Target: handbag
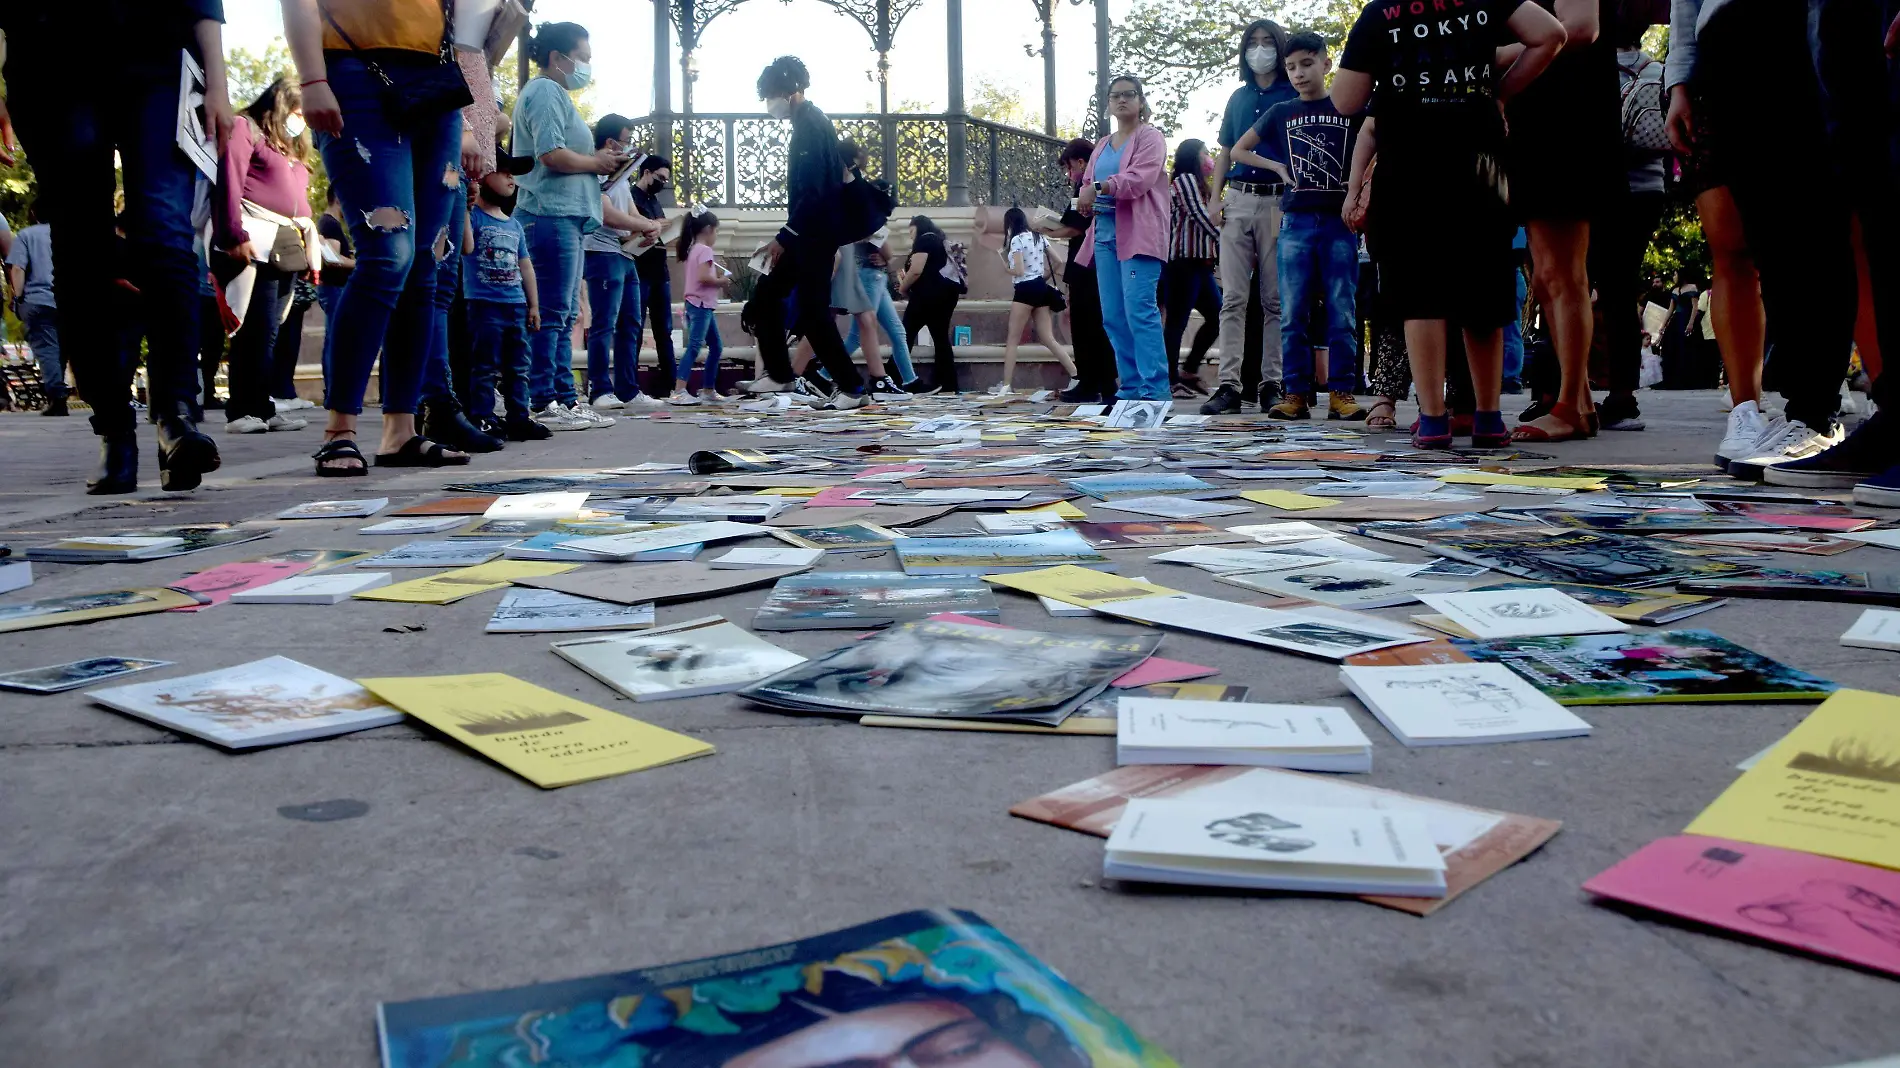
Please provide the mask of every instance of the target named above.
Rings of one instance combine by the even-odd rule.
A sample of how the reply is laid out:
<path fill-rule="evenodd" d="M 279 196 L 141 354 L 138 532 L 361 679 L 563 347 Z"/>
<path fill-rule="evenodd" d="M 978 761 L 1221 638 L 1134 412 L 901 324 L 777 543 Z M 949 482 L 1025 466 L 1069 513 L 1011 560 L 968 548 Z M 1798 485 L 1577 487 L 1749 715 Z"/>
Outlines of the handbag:
<path fill-rule="evenodd" d="M 500 0 L 484 42 L 484 51 L 489 69 L 497 68 L 531 17 L 521 0 Z"/>
<path fill-rule="evenodd" d="M 274 268 L 289 274 L 298 275 L 310 269 L 308 254 L 303 241 L 303 235 L 297 226 L 279 226 L 267 259 L 268 264 Z"/>
<path fill-rule="evenodd" d="M 407 129 L 473 103 L 473 97 L 453 56 L 452 32 L 454 0 L 440 0 L 445 21 L 435 64 L 389 69 L 375 60 L 367 58 L 327 9 L 319 6 L 330 25 L 377 82 L 377 90 L 387 117 L 397 127 Z"/>

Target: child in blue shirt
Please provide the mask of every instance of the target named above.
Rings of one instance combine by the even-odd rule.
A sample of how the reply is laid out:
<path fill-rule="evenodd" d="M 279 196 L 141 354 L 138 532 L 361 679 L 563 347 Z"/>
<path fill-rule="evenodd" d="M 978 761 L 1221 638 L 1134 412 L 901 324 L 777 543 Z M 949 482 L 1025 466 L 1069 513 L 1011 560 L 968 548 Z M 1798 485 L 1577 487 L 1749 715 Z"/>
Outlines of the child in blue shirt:
<path fill-rule="evenodd" d="M 530 364 L 528 332 L 539 328 L 540 318 L 536 281 L 522 224 L 512 217 L 517 195 L 514 176 L 505 169 L 485 175 L 477 185 L 470 221 L 472 251 L 466 253 L 462 275 L 471 339 L 471 360 L 464 407 L 478 422 L 494 427 L 494 396 L 498 378 L 501 383 L 505 414 L 496 431 L 514 442 L 550 438 L 552 429 L 531 419 L 529 391 Z"/>

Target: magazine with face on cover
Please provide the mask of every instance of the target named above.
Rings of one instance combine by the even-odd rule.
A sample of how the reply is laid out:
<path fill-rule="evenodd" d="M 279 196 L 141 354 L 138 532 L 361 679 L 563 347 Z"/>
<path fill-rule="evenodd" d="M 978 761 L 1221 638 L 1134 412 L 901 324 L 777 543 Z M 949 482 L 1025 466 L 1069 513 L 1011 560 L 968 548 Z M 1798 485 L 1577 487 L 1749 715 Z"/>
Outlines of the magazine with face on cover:
<path fill-rule="evenodd" d="M 644 629 L 652 626 L 655 618 L 654 605 L 625 605 L 555 591 L 525 588 L 512 588 L 505 591 L 485 627 L 486 633 L 546 633 Z"/>
<path fill-rule="evenodd" d="M 806 659 L 755 636 L 717 615 L 631 634 L 560 641 L 550 646 L 555 653 L 636 702 L 730 692 L 801 663 Z"/>
<path fill-rule="evenodd" d="M 89 691 L 87 696 L 100 704 L 227 748 L 238 749 L 308 740 L 398 723 L 404 717 L 356 683 L 286 657 L 273 657 L 195 675 Z"/>
<path fill-rule="evenodd" d="M 1160 634 L 1069 636 L 1036 631 L 932 621 L 908 622 L 807 662 L 743 690 L 742 695 L 765 704 L 795 710 L 955 717 L 992 716 L 1053 724 L 1152 653 L 1161 640 Z"/>
<path fill-rule="evenodd" d="M 1836 684 L 1769 658 L 1708 631 L 1686 630 L 1483 640 L 1455 639 L 1452 644 L 1472 661 L 1504 665 L 1558 703 L 1568 705 L 1701 702 L 1810 701 L 1824 698 L 1836 690 Z"/>
<path fill-rule="evenodd" d="M 949 611 L 967 616 L 995 616 L 999 612 L 991 588 L 978 576 L 916 576 L 890 572 L 826 572 L 791 575 L 778 581 L 752 621 L 753 629 L 769 631 L 874 627 Z"/>
<path fill-rule="evenodd" d="M 469 1051 L 471 1066 L 557 1064 L 574 1068 L 992 1068 L 1179 1068 L 1173 1059 L 974 912 L 937 909 L 902 914 L 792 942 L 690 961 L 508 989 L 379 1004 L 378 1029 L 383 1068 L 440 1068 L 447 1050 Z"/>

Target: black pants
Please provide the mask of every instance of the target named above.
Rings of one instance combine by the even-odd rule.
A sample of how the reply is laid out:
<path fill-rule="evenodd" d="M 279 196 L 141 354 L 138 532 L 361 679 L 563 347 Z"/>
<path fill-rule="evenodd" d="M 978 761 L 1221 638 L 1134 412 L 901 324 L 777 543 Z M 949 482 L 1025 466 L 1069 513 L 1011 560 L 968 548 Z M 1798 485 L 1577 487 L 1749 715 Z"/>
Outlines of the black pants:
<path fill-rule="evenodd" d="M 1589 246 L 1589 277 L 1597 293 L 1598 307 L 1601 311 L 1605 364 L 1610 390 L 1614 393 L 1633 393 L 1640 385 L 1642 321 L 1638 301 L 1644 293 L 1643 254 L 1661 218 L 1667 196 L 1663 192 L 1628 193 L 1602 218 L 1592 221 Z"/>
<path fill-rule="evenodd" d="M 845 349 L 830 307 L 830 281 L 837 247 L 824 244 L 812 245 L 802 242 L 786 249 L 770 274 L 761 281 L 753 299 L 756 314 L 753 320 L 759 352 L 767 376 L 784 383 L 793 380 L 787 337 L 788 326 L 811 343 L 815 357 L 839 389 L 847 393 L 861 393 L 864 382 Z M 662 368 L 667 392 L 671 391 L 675 375 L 668 341 Z M 648 308 L 650 318 L 654 306 L 649 299 Z M 664 327 L 656 324 L 656 337 Z"/>
<path fill-rule="evenodd" d="M 1094 269 L 1071 264 L 1065 277 L 1068 284 L 1069 311 L 1074 357 L 1081 392 L 1113 398 L 1118 390 L 1118 374 L 1111 343 L 1105 331 L 1100 300 Z"/>
<path fill-rule="evenodd" d="M 242 326 L 232 339 L 228 356 L 228 375 L 229 395 L 225 411 L 227 422 L 247 416 L 268 420 L 276 413 L 269 394 L 274 372 L 275 346 L 280 326 L 279 317 L 291 291 L 292 276 L 264 263 L 257 263 L 255 282 Z"/>
<path fill-rule="evenodd" d="M 640 274 L 645 317 L 653 338 L 656 363 L 646 392 L 652 397 L 665 398 L 675 390 L 677 383 L 676 358 L 671 337 L 672 309 L 670 297 L 670 275 L 663 266 L 656 274 L 637 267 Z M 640 337 L 636 331 L 632 366 L 637 369 Z M 773 375 L 783 381 L 790 377 Z"/>
<path fill-rule="evenodd" d="M 941 392 L 952 393 L 960 391 L 950 322 L 961 294 L 949 291 L 933 295 L 913 296 L 907 301 L 903 317 L 906 342 L 915 355 L 923 330 L 929 329 L 933 344 L 934 368 L 932 385 Z M 1096 330 L 1100 332 L 1099 305 L 1096 320 Z M 1078 335 L 1077 348 L 1079 352 L 1081 343 Z M 1072 304 L 1072 315 L 1077 306 Z"/>
<path fill-rule="evenodd" d="M 103 253 L 115 243 L 115 148 L 122 162 L 128 252 L 124 269 L 138 289 L 147 327 L 146 363 L 152 416 L 192 415 L 196 402 L 201 278 L 190 215 L 196 170 L 175 146 L 179 60 L 178 49 L 137 42 L 119 42 L 111 79 L 73 79 L 69 67 L 70 42 L 22 32 L 9 35 L 8 106 L 39 178 L 38 212 L 53 228 L 56 300 L 72 313 L 61 315 L 61 346 L 82 397 L 93 409 L 91 427 L 102 436 L 128 436 L 137 425 L 130 397 L 138 350 L 120 345 L 115 317 L 105 314 L 121 268 L 114 257 Z"/>
<path fill-rule="evenodd" d="M 296 397 L 295 373 L 301 354 L 304 315 L 314 301 L 298 301 L 294 299 L 295 287 L 293 282 L 291 307 L 287 316 L 278 328 L 272 361 L 271 397 L 291 399 Z"/>
<path fill-rule="evenodd" d="M 1164 314 L 1164 346 L 1168 357 L 1170 385 L 1177 384 L 1180 378 L 1179 351 L 1190 313 L 1198 309 L 1204 321 L 1196 334 L 1185 366 L 1190 377 L 1196 372 L 1211 347 L 1218 338 L 1221 297 L 1212 260 L 1170 260 L 1162 267 L 1161 286 Z"/>
<path fill-rule="evenodd" d="M 217 298 L 208 294 L 200 297 L 200 319 L 201 329 L 198 359 L 204 399 L 208 401 L 215 396 L 215 380 L 225 355 L 226 340 Z"/>

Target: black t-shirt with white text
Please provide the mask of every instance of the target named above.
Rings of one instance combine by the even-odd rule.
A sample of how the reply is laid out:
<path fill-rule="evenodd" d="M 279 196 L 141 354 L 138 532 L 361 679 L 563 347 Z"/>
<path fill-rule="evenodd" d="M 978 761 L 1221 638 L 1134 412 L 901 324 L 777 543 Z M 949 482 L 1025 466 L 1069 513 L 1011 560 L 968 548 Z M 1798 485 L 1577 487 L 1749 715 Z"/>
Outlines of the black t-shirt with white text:
<path fill-rule="evenodd" d="M 1506 22 L 1525 0 L 1374 0 L 1366 5 L 1349 34 L 1340 59 L 1341 68 L 1372 75 L 1382 150 L 1390 136 L 1452 137 L 1486 143 L 1503 136 L 1494 96 L 1495 49 L 1516 39 Z"/>
<path fill-rule="evenodd" d="M 1310 101 L 1298 99 L 1277 104 L 1264 113 L 1252 129 L 1260 138 L 1258 153 L 1287 167 L 1293 179 L 1281 201 L 1282 211 L 1339 213 L 1343 206 L 1353 147 L 1361 120 L 1340 115 L 1328 96 Z"/>

